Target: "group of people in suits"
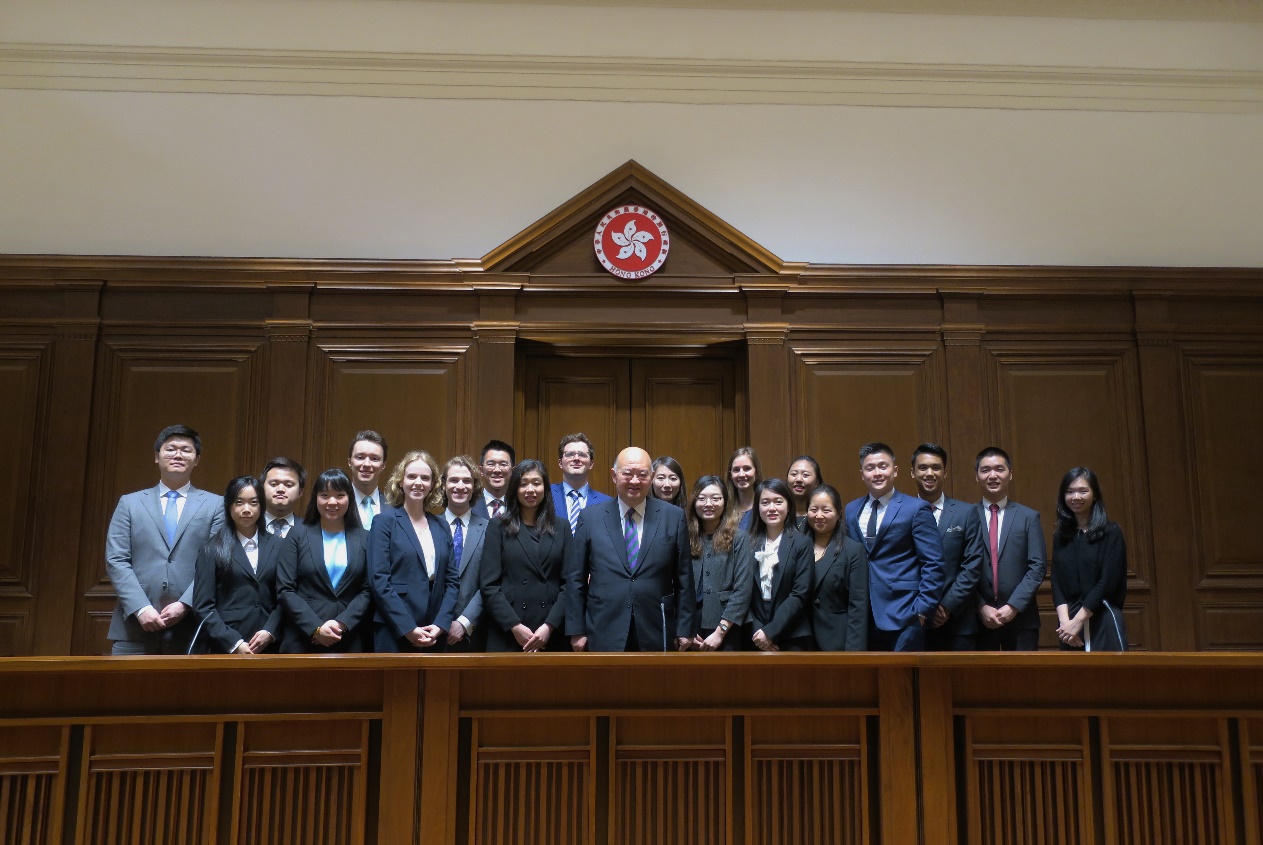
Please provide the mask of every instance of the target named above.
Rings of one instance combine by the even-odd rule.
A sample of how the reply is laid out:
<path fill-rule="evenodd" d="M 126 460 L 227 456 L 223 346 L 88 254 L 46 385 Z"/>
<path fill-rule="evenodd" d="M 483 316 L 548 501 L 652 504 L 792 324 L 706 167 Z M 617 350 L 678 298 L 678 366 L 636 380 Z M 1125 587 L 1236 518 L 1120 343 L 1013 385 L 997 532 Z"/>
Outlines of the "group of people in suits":
<path fill-rule="evenodd" d="M 290 458 L 275 458 L 258 475 L 233 478 L 221 499 L 191 486 L 191 475 L 201 456 L 201 438 L 187 426 L 170 426 L 154 442 L 159 484 L 121 498 L 107 536 L 107 569 L 119 597 L 110 630 L 114 654 L 378 652 L 740 650 L 1034 650 L 1040 633 L 1035 594 L 1049 567 L 1038 512 L 1008 499 L 1013 464 L 1004 450 L 989 446 L 974 459 L 983 500 L 971 505 L 944 496 L 948 453 L 933 443 L 919 445 L 911 458 L 917 496 L 898 492 L 894 450 L 876 441 L 859 449 L 859 469 L 868 493 L 845 505 L 811 456 L 795 458 L 784 478 L 764 478 L 757 454 L 747 446 L 734 452 L 725 475 L 704 475 L 688 490 L 681 464 L 632 446 L 618 453 L 610 470 L 614 498 L 590 487 L 596 452 L 584 434 L 567 435 L 557 447 L 561 481 L 550 484 L 548 468 L 538 459 L 517 460 L 512 445 L 492 439 L 477 460 L 457 455 L 441 467 L 426 451 L 409 451 L 384 480 L 388 445 L 377 431 L 358 431 L 348 449 L 348 470 L 330 468 L 315 478 L 301 522 L 296 515 L 307 486 L 307 472 Z M 1126 549 L 1118 525 L 1108 520 L 1096 474 L 1080 466 L 1065 474 L 1058 496 L 1052 583 L 1062 649 L 1121 650 L 1127 646 L 1120 613 L 1126 590 Z"/>

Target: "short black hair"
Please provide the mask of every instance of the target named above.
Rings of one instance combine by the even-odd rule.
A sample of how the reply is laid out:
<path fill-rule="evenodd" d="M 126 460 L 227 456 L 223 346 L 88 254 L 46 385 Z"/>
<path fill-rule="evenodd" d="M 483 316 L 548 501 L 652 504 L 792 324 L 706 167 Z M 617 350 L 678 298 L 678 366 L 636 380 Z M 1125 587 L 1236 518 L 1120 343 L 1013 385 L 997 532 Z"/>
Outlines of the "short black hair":
<path fill-rule="evenodd" d="M 388 451 L 387 443 L 383 436 L 373 430 L 361 430 L 356 433 L 350 443 L 348 449 L 348 457 L 353 456 L 355 444 L 361 441 L 365 441 L 374 443 L 380 446 L 383 452 L 383 462 L 385 461 Z"/>
<path fill-rule="evenodd" d="M 913 452 L 911 460 L 911 464 L 915 467 L 917 456 L 921 454 L 929 454 L 938 456 L 942 461 L 945 468 L 948 463 L 948 455 L 945 449 L 936 443 L 928 442 L 920 444 Z"/>
<path fill-rule="evenodd" d="M 154 445 L 154 453 L 158 452 L 167 441 L 173 438 L 179 437 L 191 440 L 194 446 L 196 455 L 200 457 L 202 450 L 200 436 L 197 431 L 188 426 L 181 424 L 166 426 L 159 434 Z"/>
<path fill-rule="evenodd" d="M 977 472 L 983 459 L 989 457 L 999 457 L 1003 459 L 1009 469 L 1012 469 L 1012 462 L 1007 452 L 1000 447 L 992 446 L 988 446 L 979 452 L 975 460 L 975 472 Z"/>
<path fill-rule="evenodd" d="M 859 450 L 859 459 L 862 464 L 865 459 L 870 456 L 877 453 L 883 453 L 887 454 L 891 457 L 892 461 L 895 460 L 895 451 L 888 445 L 879 441 L 874 441 L 864 444 Z"/>
<path fill-rule="evenodd" d="M 488 451 L 501 451 L 506 452 L 509 456 L 511 465 L 516 465 L 516 454 L 514 448 L 509 444 L 501 440 L 496 439 L 492 439 L 485 444 L 481 451 L 479 461 L 480 465 L 485 462 L 485 458 Z"/>
<path fill-rule="evenodd" d="M 266 483 L 267 477 L 269 472 L 274 469 L 282 469 L 294 472 L 298 477 L 300 489 L 305 489 L 307 477 L 306 471 L 298 462 L 286 457 L 278 456 L 267 463 L 259 477 L 260 483 Z"/>

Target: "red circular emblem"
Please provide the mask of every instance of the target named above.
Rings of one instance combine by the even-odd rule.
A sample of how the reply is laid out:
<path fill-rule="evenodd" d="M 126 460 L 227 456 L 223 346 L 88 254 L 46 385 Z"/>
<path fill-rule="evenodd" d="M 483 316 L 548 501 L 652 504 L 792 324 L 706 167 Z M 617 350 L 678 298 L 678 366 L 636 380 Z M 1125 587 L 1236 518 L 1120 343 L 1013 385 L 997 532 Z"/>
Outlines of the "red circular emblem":
<path fill-rule="evenodd" d="M 657 214 L 646 208 L 635 205 L 624 205 L 612 209 L 603 216 L 595 231 L 594 246 L 597 259 L 611 273 L 625 279 L 642 279 L 656 272 L 666 260 L 669 249 L 669 236 L 665 224 Z"/>

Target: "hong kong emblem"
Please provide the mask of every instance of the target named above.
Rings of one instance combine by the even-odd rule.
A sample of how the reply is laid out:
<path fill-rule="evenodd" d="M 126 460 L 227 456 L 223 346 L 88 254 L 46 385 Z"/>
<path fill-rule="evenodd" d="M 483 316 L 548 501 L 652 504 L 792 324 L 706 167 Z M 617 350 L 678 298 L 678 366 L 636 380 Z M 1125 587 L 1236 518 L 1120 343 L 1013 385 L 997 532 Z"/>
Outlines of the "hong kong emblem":
<path fill-rule="evenodd" d="M 597 259 L 611 273 L 622 278 L 634 280 L 645 278 L 657 271 L 666 260 L 669 249 L 669 236 L 665 223 L 656 213 L 639 205 L 624 205 L 613 208 L 602 217 L 595 231 L 594 246 Z"/>

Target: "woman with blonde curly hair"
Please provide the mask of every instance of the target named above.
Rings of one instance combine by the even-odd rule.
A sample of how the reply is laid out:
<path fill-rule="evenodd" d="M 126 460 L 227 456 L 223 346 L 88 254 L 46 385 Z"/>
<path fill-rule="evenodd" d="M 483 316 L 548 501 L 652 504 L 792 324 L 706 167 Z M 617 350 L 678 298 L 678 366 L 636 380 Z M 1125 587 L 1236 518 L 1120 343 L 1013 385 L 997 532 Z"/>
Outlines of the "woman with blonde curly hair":
<path fill-rule="evenodd" d="M 368 549 L 369 586 L 375 605 L 374 643 L 376 652 L 438 652 L 446 649 L 446 634 L 451 624 L 459 586 L 457 563 L 454 556 L 451 536 L 443 520 L 426 512 L 440 507 L 444 501 L 437 463 L 427 452 L 416 450 L 408 452 L 394 469 L 386 485 L 386 498 L 393 507 L 373 520 Z"/>

